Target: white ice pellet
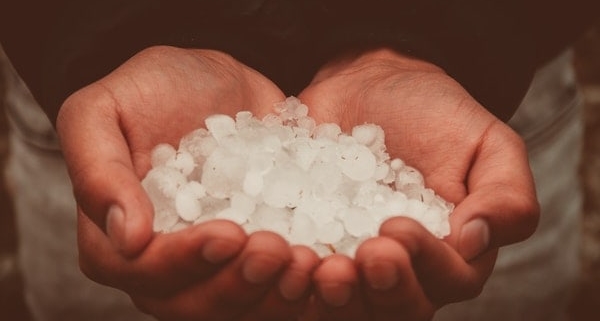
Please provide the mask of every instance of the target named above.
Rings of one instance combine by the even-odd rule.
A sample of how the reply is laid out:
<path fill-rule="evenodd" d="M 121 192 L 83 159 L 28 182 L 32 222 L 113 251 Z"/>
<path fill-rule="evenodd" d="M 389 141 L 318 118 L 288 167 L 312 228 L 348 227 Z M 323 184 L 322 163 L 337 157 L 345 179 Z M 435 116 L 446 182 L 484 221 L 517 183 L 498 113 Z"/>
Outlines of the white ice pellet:
<path fill-rule="evenodd" d="M 313 220 L 309 216 L 303 215 L 293 215 L 291 219 L 291 223 L 289 235 L 289 241 L 294 244 L 297 244 L 310 246 L 316 242 L 318 236 L 315 232 L 316 226 Z"/>
<path fill-rule="evenodd" d="M 359 237 L 351 237 L 353 236 L 346 237 L 336 244 L 335 249 L 336 253 L 338 253 L 346 255 L 352 257 L 354 257 L 356 251 L 359 245 L 363 241 L 369 237 L 366 234 L 365 236 Z"/>
<path fill-rule="evenodd" d="M 247 111 L 241 111 L 236 114 L 235 121 L 236 128 L 239 130 L 239 129 L 247 127 L 252 122 L 253 118 L 253 116 L 251 112 Z"/>
<path fill-rule="evenodd" d="M 314 129 L 316 127 L 316 123 L 312 118 L 305 116 L 303 117 L 302 117 L 297 120 L 297 124 L 301 129 L 306 130 L 306 133 L 310 134 Z"/>
<path fill-rule="evenodd" d="M 274 153 L 280 151 L 281 147 L 282 147 L 282 143 L 280 139 L 277 135 L 268 135 L 262 138 L 264 139 L 261 142 L 263 145 L 264 150 L 267 152 Z"/>
<path fill-rule="evenodd" d="M 377 136 L 377 126 L 372 124 L 364 124 L 356 126 L 352 129 L 352 137 L 354 137 L 358 143 L 368 146 L 372 144 L 376 140 Z"/>
<path fill-rule="evenodd" d="M 331 194 L 338 190 L 339 185 L 341 184 L 343 180 L 342 173 L 339 167 L 334 163 L 329 163 L 319 162 L 312 165 L 309 171 L 309 176 L 312 182 L 311 187 L 314 195 Z"/>
<path fill-rule="evenodd" d="M 276 115 L 272 114 L 267 114 L 262 120 L 262 121 L 266 127 L 275 127 L 281 125 L 282 125 L 283 121 L 281 118 Z"/>
<path fill-rule="evenodd" d="M 292 163 L 285 166 L 274 168 L 264 176 L 264 185 L 262 190 L 264 203 L 275 208 L 293 207 L 297 206 L 303 194 L 308 193 L 308 181 L 306 176 L 303 171 L 299 167 Z"/>
<path fill-rule="evenodd" d="M 406 215 L 407 216 L 416 220 L 422 223 L 424 219 L 424 215 L 423 215 L 428 209 L 427 205 L 422 202 L 421 200 L 417 199 L 408 199 L 406 205 L 405 211 Z"/>
<path fill-rule="evenodd" d="M 340 149 L 338 156 L 337 163 L 342 172 L 351 179 L 355 181 L 364 181 L 372 177 L 376 169 L 376 160 L 374 155 L 370 152 L 368 148 L 363 145 L 357 144 L 352 144 Z"/>
<path fill-rule="evenodd" d="M 267 205 L 259 205 L 256 209 L 250 216 L 249 220 L 253 223 L 265 230 L 270 231 L 277 233 L 281 235 L 289 235 L 289 231 L 291 226 L 290 212 L 283 208 L 277 208 L 271 207 Z"/>
<path fill-rule="evenodd" d="M 386 163 L 378 163 L 376 166 L 375 173 L 374 171 L 373 179 L 376 181 L 385 180 L 389 175 L 390 170 L 390 166 Z"/>
<path fill-rule="evenodd" d="M 331 207 L 331 205 L 327 200 L 317 199 L 313 201 L 304 201 L 299 204 L 293 211 L 294 215 L 305 216 L 309 217 L 316 225 L 318 227 L 319 227 L 330 221 L 334 219 L 336 210 L 335 208 Z"/>
<path fill-rule="evenodd" d="M 397 171 L 396 172 L 400 170 L 405 166 L 404 162 L 400 159 L 398 158 L 396 158 L 390 161 L 390 167 L 393 171 Z"/>
<path fill-rule="evenodd" d="M 294 112 L 295 112 L 295 118 L 300 119 L 301 119 L 307 116 L 308 114 L 308 106 L 305 105 L 300 103 L 300 100 L 294 97 L 289 97 L 285 100 L 296 100 L 298 104 Z"/>
<path fill-rule="evenodd" d="M 178 190 L 175 197 L 175 209 L 180 218 L 188 222 L 192 222 L 198 219 L 202 213 L 202 207 L 200 199 L 206 195 L 205 189 L 199 182 L 191 181 Z"/>
<path fill-rule="evenodd" d="M 206 127 L 217 141 L 221 140 L 225 137 L 236 134 L 235 120 L 227 115 L 220 114 L 216 114 L 206 118 L 205 123 Z"/>
<path fill-rule="evenodd" d="M 259 195 L 262 191 L 264 183 L 263 174 L 258 171 L 248 171 L 245 175 L 242 185 L 242 189 L 244 193 L 251 196 L 255 196 Z"/>
<path fill-rule="evenodd" d="M 170 228 L 170 232 L 176 232 L 187 228 L 191 226 L 192 225 L 188 222 L 182 221 L 178 221 L 177 223 Z"/>
<path fill-rule="evenodd" d="M 217 213 L 218 213 L 227 208 L 230 207 L 230 201 L 226 199 L 216 198 L 208 195 L 201 199 L 202 211 L 203 213 L 201 217 L 196 220 L 199 221 L 203 216 L 209 217 L 215 217 Z"/>
<path fill-rule="evenodd" d="M 376 228 L 377 228 L 376 223 L 372 215 L 369 214 L 368 211 L 363 208 L 349 208 L 342 213 L 337 215 L 342 217 L 344 221 L 344 225 L 346 232 L 352 236 L 359 237 L 366 235 L 373 235 Z"/>
<path fill-rule="evenodd" d="M 187 180 L 181 172 L 172 168 L 164 166 L 159 166 L 150 170 L 142 181 L 142 185 L 146 190 L 152 200 L 158 200 L 163 201 L 163 198 L 168 198 L 173 199 L 176 194 L 177 190 L 187 182 Z"/>
<path fill-rule="evenodd" d="M 164 165 L 175 169 L 181 172 L 185 176 L 189 175 L 194 169 L 196 165 L 193 156 L 189 153 L 185 151 L 178 151 L 165 161 Z"/>
<path fill-rule="evenodd" d="M 152 168 L 141 182 L 155 209 L 154 230 L 158 232 L 173 232 L 215 219 L 230 220 L 240 225 L 247 234 L 262 230 L 278 233 L 291 243 L 309 246 L 320 256 L 336 253 L 352 256 L 362 241 L 377 235 L 379 226 L 387 219 L 394 216 L 410 217 L 420 223 L 434 235 L 441 238 L 451 233 L 448 218 L 454 207 L 424 185 L 424 178 L 416 168 L 407 165 L 400 159 L 391 159 L 386 151 L 384 129 L 374 124 L 355 125 L 350 134 L 343 133 L 338 124 L 328 123 L 317 124 L 308 114 L 308 107 L 294 97 L 289 97 L 284 101 L 275 105 L 276 112 L 259 119 L 248 111 L 237 112 L 235 118 L 225 115 L 212 115 L 205 119 L 206 129 L 199 128 L 186 135 L 180 140 L 178 149 L 166 144 L 160 144 L 153 149 L 151 156 Z"/>
<path fill-rule="evenodd" d="M 244 158 L 230 154 L 225 151 L 218 148 L 208 157 L 204 164 L 202 173 L 201 183 L 206 187 L 207 193 L 214 197 L 221 198 L 230 197 L 235 190 L 240 190 L 246 175 L 245 160 Z"/>
<path fill-rule="evenodd" d="M 211 154 L 215 147 L 216 149 L 217 143 L 213 136 L 204 128 L 199 128 L 189 133 L 182 138 L 179 143 L 179 150 L 186 151 L 191 154 L 195 159 L 200 157 L 204 158 Z"/>
<path fill-rule="evenodd" d="M 313 135 L 315 139 L 327 139 L 333 141 L 337 141 L 337 140 L 339 136 L 342 132 L 340 126 L 336 124 L 332 123 L 325 123 L 317 125 L 313 132 Z"/>
<path fill-rule="evenodd" d="M 156 146 L 152 149 L 151 156 L 151 163 L 152 167 L 158 167 L 164 165 L 170 159 L 174 158 L 177 152 L 173 146 L 169 144 L 164 143 Z"/>
<path fill-rule="evenodd" d="M 238 224 L 242 224 L 246 223 L 249 217 L 249 216 L 245 211 L 243 212 L 233 208 L 229 207 L 222 210 L 215 215 L 216 218 L 220 219 L 229 220 L 234 222 Z"/>
<path fill-rule="evenodd" d="M 396 191 L 394 191 L 387 201 L 386 205 L 390 213 L 394 215 L 400 215 L 405 213 L 406 212 L 407 204 L 408 199 L 407 199 L 406 195 L 400 192 Z"/>
<path fill-rule="evenodd" d="M 344 236 L 346 232 L 344 226 L 341 222 L 336 220 L 332 220 L 318 228 L 317 232 L 316 237 L 318 241 L 324 244 L 334 244 L 340 241 Z"/>
<path fill-rule="evenodd" d="M 256 203 L 254 199 L 250 196 L 244 193 L 234 192 L 231 198 L 231 208 L 245 215 L 249 215 L 254 211 L 256 207 Z"/>
<path fill-rule="evenodd" d="M 301 138 L 293 142 L 287 147 L 290 152 L 290 156 L 304 171 L 308 171 L 308 170 L 313 163 L 319 153 L 318 149 L 313 148 L 310 138 Z"/>
<path fill-rule="evenodd" d="M 172 231 L 172 228 L 177 224 L 178 220 L 178 216 L 167 209 L 159 209 L 155 208 L 154 214 L 153 225 L 153 230 L 160 232 L 167 232 Z"/>
<path fill-rule="evenodd" d="M 408 166 L 404 166 L 403 170 L 399 172 L 397 178 L 396 183 L 400 185 L 411 184 L 423 185 L 424 183 L 424 179 L 421 173 L 415 168 Z"/>

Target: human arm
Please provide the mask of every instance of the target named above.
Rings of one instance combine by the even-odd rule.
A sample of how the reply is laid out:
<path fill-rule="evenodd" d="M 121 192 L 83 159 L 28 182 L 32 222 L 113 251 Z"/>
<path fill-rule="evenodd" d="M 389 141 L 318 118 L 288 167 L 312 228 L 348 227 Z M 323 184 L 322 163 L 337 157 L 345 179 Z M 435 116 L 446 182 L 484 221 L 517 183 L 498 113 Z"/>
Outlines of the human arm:
<path fill-rule="evenodd" d="M 382 226 L 379 237 L 369 240 L 359 248 L 354 262 L 344 256 L 335 256 L 324 261 L 315 272 L 315 286 L 318 292 L 320 311 L 332 319 L 358 320 L 363 319 L 384 320 L 402 317 L 408 320 L 425 320 L 441 305 L 470 298 L 478 294 L 493 268 L 496 252 L 499 247 L 525 239 L 535 230 L 539 209 L 523 143 L 515 133 L 473 99 L 460 85 L 436 65 L 386 49 L 380 49 L 342 57 L 323 68 L 309 87 L 298 96 L 311 108 L 312 117 L 321 122 L 337 122 L 345 129 L 366 122 L 379 124 L 386 131 L 386 144 L 391 155 L 402 159 L 422 172 L 427 185 L 457 206 L 451 216 L 451 234 L 441 241 L 410 220 L 396 218 L 388 221 Z"/>
<path fill-rule="evenodd" d="M 113 29 L 109 26 L 108 30 L 99 29 L 99 35 L 105 37 L 90 37 L 90 42 L 88 47 L 82 52 L 76 52 L 83 55 L 63 55 L 75 53 L 70 49 L 79 48 L 77 43 L 68 44 L 72 46 L 62 47 L 65 51 L 53 52 L 48 53 L 48 49 L 56 49 L 57 44 L 52 40 L 66 40 L 60 37 L 48 39 L 43 39 L 49 48 L 41 47 L 42 51 L 37 51 L 29 52 L 25 59 L 18 64 L 18 69 L 22 70 L 27 63 L 33 61 L 44 61 L 44 65 L 27 76 L 29 84 L 35 83 L 31 80 L 44 73 L 43 71 L 50 67 L 51 71 L 44 75 L 45 79 L 45 83 L 38 88 L 34 92 L 46 110 L 50 118 L 54 120 L 57 111 L 64 98 L 74 91 L 90 82 L 94 81 L 99 77 L 108 73 L 120 63 L 126 60 L 132 54 L 154 42 L 161 42 L 173 41 L 173 39 L 162 38 L 163 32 L 157 32 L 161 37 L 148 39 L 143 36 L 146 32 L 150 34 L 157 30 L 150 28 L 151 23 L 162 22 L 157 24 L 161 27 L 168 27 L 169 23 L 174 22 L 172 14 L 171 19 L 159 20 L 161 19 L 154 20 L 149 18 L 140 20 L 146 23 L 137 28 L 125 28 L 129 25 L 121 25 L 117 23 L 118 28 Z M 511 80 L 518 84 L 521 91 L 524 91 L 527 81 L 527 75 L 532 73 L 532 66 L 527 63 L 527 68 L 522 69 L 519 64 L 510 65 L 516 61 L 514 56 L 507 57 L 505 59 L 508 64 L 503 64 L 499 67 L 495 64 L 489 64 L 496 69 L 502 71 L 509 75 Z M 468 54 L 462 63 L 450 60 L 447 69 L 456 68 L 461 69 L 478 71 L 478 69 L 469 67 L 470 58 L 474 55 Z M 18 36 L 12 44 L 6 47 L 10 50 L 10 54 L 15 62 L 19 61 L 20 53 L 26 52 L 26 50 L 14 50 L 23 44 L 19 42 Z M 506 87 L 496 84 L 487 87 L 493 89 L 503 88 L 505 95 L 512 97 L 518 97 L 518 91 L 511 87 Z M 460 43 L 446 42 L 455 45 L 457 51 L 456 55 L 460 57 L 459 53 L 467 54 L 472 47 Z M 483 59 L 490 56 L 495 57 L 503 57 L 502 51 L 496 52 L 491 51 L 481 52 L 477 51 L 477 55 L 481 55 L 481 61 L 490 61 Z M 397 49 L 401 51 L 406 50 L 414 50 L 419 47 L 414 45 L 413 39 L 410 39 Z M 357 45 L 374 45 L 367 39 L 362 39 L 357 35 L 350 35 L 349 38 L 358 39 L 358 42 L 351 42 L 352 46 Z M 412 17 L 415 18 L 420 18 L 422 23 L 429 24 L 431 19 L 427 19 L 429 12 L 425 11 Z M 9 24 L 15 19 L 0 19 L 4 22 L 8 23 L 9 28 L 0 28 L 5 33 L 19 24 Z M 486 76 L 495 74 L 486 69 L 482 69 L 476 74 L 481 76 L 481 79 L 486 79 Z M 209 44 L 191 41 L 182 41 L 187 46 L 199 46 L 203 45 L 210 46 Z M 510 44 L 505 42 L 499 41 L 497 46 L 506 50 L 512 50 Z M 79 31 L 77 23 L 69 28 L 63 28 L 63 32 Z M 484 20 L 487 15 L 479 15 L 477 9 L 475 12 L 471 12 L 472 17 L 479 17 Z M 15 21 L 20 22 L 32 23 L 34 28 L 36 20 L 24 19 Z M 441 26 L 437 22 L 432 24 L 432 28 L 438 30 L 444 31 L 446 29 L 437 27 Z M 489 33 L 480 32 L 484 40 L 488 35 L 490 39 L 502 39 L 491 37 Z M 323 15 L 327 18 L 336 17 L 336 11 Z M 421 39 L 429 43 L 428 38 L 416 33 L 417 39 Z M 570 30 L 572 25 L 568 23 L 564 23 L 561 27 L 566 26 L 565 30 Z M 82 18 L 79 26 L 84 25 L 90 21 Z M 410 34 L 411 28 L 404 28 L 403 34 Z M 42 97 L 49 93 L 52 95 L 57 94 L 51 99 Z M 476 95 L 478 100 L 484 101 L 484 95 Z M 221 44 L 231 40 L 232 38 L 224 37 Z M 466 31 L 472 32 L 473 30 L 478 31 L 478 28 L 466 28 Z M 119 33 L 125 30 L 133 30 L 133 33 Z M 35 37 L 26 37 L 28 41 L 35 41 Z M 56 84 L 67 86 L 63 88 L 55 88 Z M 161 17 L 161 15 L 150 14 L 149 17 Z M 81 37 L 89 36 L 86 32 L 82 32 Z M 108 23 L 120 20 L 106 19 Z M 351 23 L 353 19 L 347 19 L 344 23 Z M 526 71 L 526 75 L 520 74 L 521 70 Z M 282 68 L 282 72 L 288 72 L 288 69 Z M 294 78 L 296 76 L 294 72 L 290 72 Z M 308 20 L 299 19 L 301 23 Z M 290 47 L 284 47 L 284 52 Z M 418 50 L 413 52 L 418 55 Z M 99 65 L 98 69 L 92 68 Z M 10 12 L 8 9 L 2 12 Z M 58 33 L 58 37 L 64 34 Z M 337 22 L 336 18 L 331 20 Z M 455 31 L 450 33 L 456 35 Z M 59 41 L 58 44 L 65 45 Z M 73 15 L 73 10 L 69 12 Z M 45 17 L 45 12 L 41 15 Z M 192 25 L 188 27 L 194 29 Z M 489 104 L 484 104 L 486 108 Z M 492 104 L 490 104 L 490 109 L 492 109 Z M 33 36 L 37 35 L 34 31 Z M 30 58 L 28 55 L 34 55 Z M 486 66 L 486 64 L 477 64 Z M 511 31 L 506 34 L 510 35 Z M 116 36 L 113 40 L 112 36 Z M 45 90 L 46 94 L 42 94 Z M 154 11 L 160 11 L 160 9 Z"/>
<path fill-rule="evenodd" d="M 154 233 L 152 229 L 152 206 L 139 181 L 150 168 L 150 150 L 159 143 L 176 143 L 183 134 L 202 126 L 206 116 L 217 113 L 233 114 L 243 108 L 260 115 L 270 111 L 271 104 L 286 98 L 269 80 L 224 53 L 207 50 L 191 50 L 168 47 L 154 47 L 141 52 L 104 78 L 78 91 L 67 99 L 59 112 L 57 128 L 78 206 L 78 238 L 81 269 L 93 280 L 125 291 L 141 310 L 165 320 L 280 320 L 299 313 L 307 299 L 311 273 L 319 261 L 314 253 L 303 247 L 291 247 L 281 238 L 272 233 L 255 233 L 248 236 L 234 223 L 222 221 L 208 222 L 183 231 L 167 234 Z"/>

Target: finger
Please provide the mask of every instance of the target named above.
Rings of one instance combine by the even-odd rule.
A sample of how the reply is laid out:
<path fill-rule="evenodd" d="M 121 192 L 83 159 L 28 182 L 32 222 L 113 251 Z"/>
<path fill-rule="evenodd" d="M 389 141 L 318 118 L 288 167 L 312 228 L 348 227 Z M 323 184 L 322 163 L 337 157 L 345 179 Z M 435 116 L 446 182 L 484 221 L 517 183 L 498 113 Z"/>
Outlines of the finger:
<path fill-rule="evenodd" d="M 313 277 L 315 285 L 316 295 L 316 304 L 318 308 L 320 320 L 369 320 L 367 311 L 359 291 L 360 282 L 358 273 L 352 259 L 342 255 L 331 255 L 323 260 L 315 272 Z"/>
<path fill-rule="evenodd" d="M 175 233 L 159 235 L 153 239 L 144 252 L 135 258 L 125 258 L 111 246 L 110 242 L 104 234 L 85 215 L 81 214 L 79 226 L 80 233 L 79 242 L 82 270 L 92 279 L 103 284 L 119 288 L 132 295 L 141 294 L 146 296 L 160 298 L 171 296 L 175 293 L 207 279 L 215 274 L 228 262 L 241 252 L 247 240 L 246 236 L 241 228 L 232 222 L 217 220 L 190 227 Z"/>
<path fill-rule="evenodd" d="M 521 138 L 502 123 L 498 122 L 488 129 L 488 134 L 477 153 L 467 178 L 468 195 L 462 202 L 458 204 L 451 216 L 451 234 L 446 240 L 454 247 L 467 259 L 472 259 L 489 248 L 495 248 L 523 240 L 533 233 L 537 224 L 539 216 L 539 211 L 533 179 L 527 158 L 526 150 Z"/>
<path fill-rule="evenodd" d="M 133 297 L 137 305 L 154 315 L 160 318 L 172 320 L 196 320 L 200 319 L 213 320 L 237 320 L 248 314 L 261 303 L 272 289 L 277 287 L 277 280 L 281 274 L 292 260 L 292 256 L 289 246 L 280 236 L 269 232 L 256 232 L 250 236 L 243 251 L 232 261 L 223 267 L 212 277 L 196 284 L 169 299 L 139 296 Z"/>
<path fill-rule="evenodd" d="M 356 263 L 359 268 L 361 276 L 364 281 L 364 295 L 367 302 L 371 316 L 369 320 L 385 321 L 400 320 L 430 320 L 433 315 L 433 306 L 423 291 L 413 270 L 412 259 L 409 253 L 404 249 L 400 243 L 386 237 L 377 237 L 366 240 L 358 249 L 356 255 Z"/>
<path fill-rule="evenodd" d="M 387 220 L 380 228 L 380 235 L 394 240 L 404 247 L 409 253 L 415 273 L 425 293 L 432 303 L 439 305 L 463 300 L 475 297 L 481 292 L 482 288 L 494 265 L 496 250 L 491 250 L 482 255 L 477 259 L 470 262 L 465 261 L 460 254 L 445 242 L 436 238 L 417 222 L 408 218 L 398 217 Z"/>
<path fill-rule="evenodd" d="M 131 256 L 140 252 L 150 240 L 152 236 L 152 206 L 140 183 L 140 178 L 136 174 L 130 157 L 131 153 L 119 127 L 119 119 L 115 112 L 115 102 L 102 87 L 92 85 L 69 97 L 61 108 L 57 122 L 57 127 L 65 159 L 67 163 L 77 202 L 84 212 L 101 229 L 108 233 L 114 246 L 126 255 Z"/>
<path fill-rule="evenodd" d="M 319 257 L 309 248 L 302 246 L 292 246 L 292 261 L 284 271 L 279 279 L 276 287 L 271 288 L 263 301 L 256 308 L 247 315 L 243 317 L 240 321 L 249 321 L 253 320 L 262 321 L 269 321 L 294 320 L 296 316 L 301 315 L 307 305 L 309 297 L 311 293 L 312 275 L 320 261 Z"/>

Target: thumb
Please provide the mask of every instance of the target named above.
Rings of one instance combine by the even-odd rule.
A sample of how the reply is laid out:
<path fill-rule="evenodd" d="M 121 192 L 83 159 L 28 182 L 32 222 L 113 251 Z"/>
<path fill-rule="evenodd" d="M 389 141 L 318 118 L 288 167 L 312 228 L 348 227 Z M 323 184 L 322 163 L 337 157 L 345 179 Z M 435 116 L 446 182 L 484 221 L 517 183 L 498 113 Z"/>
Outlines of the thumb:
<path fill-rule="evenodd" d="M 57 120 L 57 128 L 77 203 L 82 212 L 92 220 L 101 230 L 105 231 L 116 249 L 126 256 L 132 256 L 140 252 L 152 238 L 153 233 L 152 229 L 153 207 L 141 185 L 140 179 L 136 174 L 131 157 L 131 151 L 121 130 L 117 109 L 117 104 L 102 87 L 91 85 L 77 92 L 67 99 L 61 108 Z"/>
<path fill-rule="evenodd" d="M 467 182 L 469 194 L 456 208 L 451 217 L 451 223 L 453 232 L 446 240 L 458 250 L 466 260 L 472 259 L 488 249 L 496 248 L 525 240 L 535 231 L 538 222 L 540 209 L 537 200 L 533 177 L 528 162 L 526 149 L 521 138 L 511 131 L 498 131 L 495 136 L 490 129 L 488 136 L 488 141 L 481 146 L 475 161 L 472 165 Z"/>

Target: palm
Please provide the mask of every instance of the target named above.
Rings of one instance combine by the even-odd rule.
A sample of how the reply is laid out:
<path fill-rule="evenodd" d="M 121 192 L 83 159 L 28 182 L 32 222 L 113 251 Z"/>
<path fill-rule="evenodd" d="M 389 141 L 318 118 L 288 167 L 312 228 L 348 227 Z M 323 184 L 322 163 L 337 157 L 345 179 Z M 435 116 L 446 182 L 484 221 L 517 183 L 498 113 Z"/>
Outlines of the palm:
<path fill-rule="evenodd" d="M 372 66 L 373 71 L 361 73 L 345 72 L 318 82 L 303 92 L 300 97 L 307 105 L 315 107 L 310 111 L 318 121 L 339 123 L 347 130 L 355 125 L 367 122 L 380 125 L 386 133 L 386 143 L 389 153 L 394 157 L 399 157 L 422 171 L 426 178 L 427 183 L 454 202 L 460 202 L 466 195 L 466 188 L 465 184 L 470 164 L 476 156 L 477 150 L 485 140 L 484 135 L 495 134 L 487 132 L 490 128 L 498 134 L 507 133 L 499 121 L 480 106 L 456 83 L 440 70 L 414 70 L 391 67 L 382 72 L 376 71 L 382 66 Z M 339 93 L 337 96 L 330 93 Z"/>
<path fill-rule="evenodd" d="M 357 253 L 358 271 L 353 272 L 351 263 L 344 263 L 340 257 L 335 264 L 322 264 L 317 272 L 317 282 L 325 283 L 340 282 L 355 283 L 358 275 L 365 275 L 380 261 L 396 262 L 398 274 L 418 279 L 419 283 L 412 283 L 414 295 L 408 305 L 416 309 L 395 310 L 389 305 L 401 306 L 412 287 L 405 285 L 405 291 L 396 289 L 399 300 L 390 300 L 391 294 L 384 299 L 375 291 L 366 296 L 370 308 L 363 309 L 364 317 L 376 319 L 402 315 L 408 319 L 425 317 L 432 306 L 472 297 L 489 274 L 493 265 L 495 248 L 521 240 L 531 233 L 536 221 L 536 204 L 532 181 L 523 144 L 516 134 L 482 107 L 457 83 L 436 66 L 383 50 L 365 54 L 357 59 L 341 60 L 322 69 L 311 84 L 298 97 L 311 108 L 312 116 L 320 122 L 333 122 L 341 124 L 343 129 L 348 130 L 353 126 L 367 122 L 380 125 L 386 133 L 386 144 L 391 157 L 399 157 L 422 172 L 427 185 L 457 206 L 451 217 L 451 235 L 442 242 L 435 241 L 419 227 L 399 219 L 391 220 L 382 227 L 380 237 L 365 245 Z M 481 251 L 470 238 L 461 239 L 461 231 L 464 224 L 479 216 L 489 224 L 489 255 L 477 256 Z M 334 316 L 347 318 L 354 315 L 360 315 L 356 304 L 344 313 Z M 387 246 L 397 254 L 381 252 L 375 256 L 376 244 L 381 248 Z M 369 315 L 368 311 L 387 310 L 391 314 Z M 390 237 L 399 243 L 402 248 L 389 244 Z M 408 264 L 397 257 L 410 256 Z M 341 265 L 346 267 L 346 274 L 339 272 Z M 419 297 L 423 299 L 420 306 L 417 301 Z"/>
<path fill-rule="evenodd" d="M 213 51 L 166 48 L 152 48 L 137 55 L 106 77 L 72 95 L 60 110 L 57 126 L 79 209 L 78 231 L 81 267 L 93 280 L 125 290 L 139 306 L 162 319 L 236 319 L 243 316 L 249 320 L 281 319 L 297 312 L 306 298 L 310 272 L 318 262 L 316 255 L 304 248 L 290 246 L 281 238 L 271 233 L 257 233 L 248 236 L 236 224 L 220 221 L 209 222 L 173 234 L 155 235 L 152 231 L 152 206 L 139 181 L 150 168 L 150 151 L 157 143 L 177 144 L 180 137 L 194 129 L 204 126 L 206 116 L 217 113 L 233 115 L 239 110 L 250 110 L 258 116 L 270 112 L 273 104 L 286 98 L 272 82 L 226 55 Z M 275 283 L 280 276 L 286 293 L 292 293 L 294 302 L 285 301 Z M 290 275 L 285 271 L 293 269 Z"/>
<path fill-rule="evenodd" d="M 148 169 L 148 156 L 151 149 L 156 145 L 164 142 L 176 144 L 183 135 L 192 130 L 204 126 L 204 119 L 209 115 L 218 113 L 232 115 L 241 110 L 250 110 L 258 114 L 267 113 L 274 103 L 284 99 L 283 93 L 272 83 L 261 75 L 218 52 L 169 48 L 151 51 L 129 61 L 99 83 L 114 100 L 116 114 L 121 124 L 121 130 L 131 150 L 134 163 L 140 175 Z"/>

